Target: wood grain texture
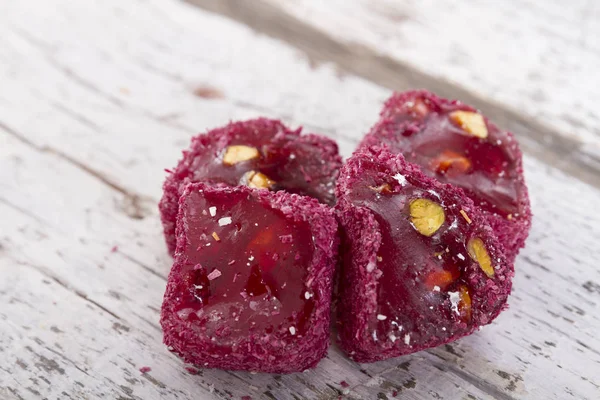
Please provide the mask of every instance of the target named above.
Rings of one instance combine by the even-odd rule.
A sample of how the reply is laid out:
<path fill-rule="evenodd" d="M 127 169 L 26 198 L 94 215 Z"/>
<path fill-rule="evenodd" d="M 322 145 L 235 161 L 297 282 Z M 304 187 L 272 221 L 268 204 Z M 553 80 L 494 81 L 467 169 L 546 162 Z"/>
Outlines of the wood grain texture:
<path fill-rule="evenodd" d="M 599 118 L 595 106 L 600 100 L 600 78 L 597 73 L 600 63 L 599 46 L 596 39 L 600 34 L 600 4 L 594 1 L 578 0 L 570 2 L 567 8 L 562 1 L 515 0 L 508 2 L 483 1 L 471 2 L 457 0 L 445 1 L 441 7 L 435 0 L 381 1 L 358 0 L 354 1 L 335 0 L 326 2 L 315 0 L 265 0 L 270 3 L 315 26 L 342 42 L 362 44 L 381 53 L 411 65 L 422 72 L 456 83 L 471 91 L 496 100 L 526 116 L 545 121 L 567 135 L 571 135 L 583 141 L 598 144 L 600 139 Z"/>
<path fill-rule="evenodd" d="M 173 166 L 192 134 L 229 121 L 261 115 L 275 117 L 337 139 L 345 157 L 376 118 L 381 103 L 391 92 L 361 78 L 339 74 L 334 64 L 315 66 L 298 49 L 261 35 L 238 23 L 175 1 L 40 2 L 29 0 L 0 3 L 0 335 L 0 398 L 229 399 L 249 395 L 254 399 L 284 399 L 391 398 L 395 392 L 407 399 L 454 398 L 543 399 L 598 398 L 600 271 L 597 267 L 600 218 L 592 212 L 600 201 L 600 191 L 527 154 L 525 164 L 536 216 L 528 246 L 517 262 L 518 273 L 509 311 L 479 333 L 444 347 L 378 363 L 360 365 L 347 360 L 335 345 L 314 371 L 284 376 L 208 370 L 191 373 L 163 345 L 158 321 L 160 304 L 171 261 L 165 252 L 156 207 L 165 168 Z M 148 365 L 151 372 L 138 371 Z"/>
<path fill-rule="evenodd" d="M 238 0 L 186 0 L 207 10 L 228 16 L 249 25 L 258 31 L 283 40 L 305 52 L 313 64 L 333 63 L 339 72 L 357 75 L 382 86 L 396 90 L 407 90 L 413 88 L 425 88 L 448 98 L 457 98 L 478 108 L 499 125 L 517 134 L 523 148 L 533 156 L 595 186 L 600 188 L 600 139 L 588 135 L 586 139 L 553 127 L 549 118 L 537 120 L 513 106 L 519 102 L 520 97 L 516 96 L 508 104 L 492 100 L 495 93 L 483 84 L 471 89 L 468 81 L 454 84 L 445 77 L 425 73 L 425 65 L 414 66 L 397 55 L 395 51 L 381 52 L 382 46 L 372 46 L 360 35 L 356 35 L 355 28 L 360 29 L 364 21 L 360 18 L 353 22 L 351 18 L 343 18 L 348 7 L 355 7 L 361 2 L 345 2 L 331 8 L 320 3 L 308 1 L 297 3 L 257 0 L 250 2 Z M 426 67 L 434 65 L 437 72 L 442 71 L 446 64 L 432 61 Z M 370 9 L 356 15 L 368 19 Z M 452 47 L 453 43 L 444 41 L 441 37 L 435 37 L 448 47 Z M 469 64 L 462 65 L 463 71 L 473 72 Z M 537 102 L 532 100 L 529 107 L 537 107 Z M 383 15 L 377 14 L 379 19 L 384 19 Z M 342 30 L 337 24 L 345 24 Z"/>

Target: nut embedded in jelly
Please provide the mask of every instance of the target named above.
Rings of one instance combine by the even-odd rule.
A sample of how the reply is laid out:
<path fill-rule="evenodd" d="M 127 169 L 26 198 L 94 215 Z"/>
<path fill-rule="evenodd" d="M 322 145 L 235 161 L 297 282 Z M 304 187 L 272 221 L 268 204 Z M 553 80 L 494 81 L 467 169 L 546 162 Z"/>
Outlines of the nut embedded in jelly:
<path fill-rule="evenodd" d="M 473 237 L 475 238 L 470 239 L 467 245 L 468 252 L 471 258 L 476 261 L 483 271 L 490 277 L 494 277 L 494 268 L 492 265 L 491 259 L 484 243 L 482 239 L 478 237 Z"/>
<path fill-rule="evenodd" d="M 269 189 L 273 187 L 277 183 L 270 179 L 264 174 L 260 172 L 253 171 L 249 171 L 249 172 L 245 174 L 243 180 L 248 187 L 258 189 Z"/>
<path fill-rule="evenodd" d="M 247 146 L 243 145 L 234 145 L 226 147 L 223 159 L 223 165 L 231 166 L 241 162 L 247 161 L 259 158 L 260 154 L 258 150 L 254 147 Z"/>
<path fill-rule="evenodd" d="M 474 112 L 458 110 L 450 113 L 449 116 L 452 122 L 453 122 L 460 127 L 467 133 L 471 135 L 485 140 L 488 136 L 488 132 L 486 124 L 484 118 L 479 114 Z"/>
<path fill-rule="evenodd" d="M 437 202 L 424 198 L 419 198 L 412 200 L 409 204 L 411 222 L 415 229 L 424 236 L 430 237 L 441 227 L 445 220 L 445 214 L 443 209 Z"/>

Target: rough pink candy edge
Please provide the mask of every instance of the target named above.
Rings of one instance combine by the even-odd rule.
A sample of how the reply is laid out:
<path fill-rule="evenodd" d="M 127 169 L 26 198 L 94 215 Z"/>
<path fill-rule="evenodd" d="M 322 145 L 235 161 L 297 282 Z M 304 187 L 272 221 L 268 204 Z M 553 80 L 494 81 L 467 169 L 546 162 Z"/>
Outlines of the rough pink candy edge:
<path fill-rule="evenodd" d="M 326 355 L 329 344 L 330 309 L 334 270 L 337 260 L 339 240 L 337 233 L 338 226 L 333 209 L 312 198 L 284 192 L 270 192 L 266 190 L 255 190 L 244 187 L 225 188 L 216 188 L 200 183 L 187 184 L 180 200 L 181 205 L 190 192 L 200 190 L 224 193 L 244 192 L 259 199 L 262 203 L 281 211 L 285 217 L 298 221 L 308 221 L 314 237 L 314 257 L 309 269 L 307 280 L 312 279 L 315 291 L 320 293 L 320 300 L 316 305 L 309 323 L 310 327 L 304 336 L 290 341 L 275 338 L 266 343 L 260 343 L 261 335 L 254 335 L 240 343 L 240 349 L 245 349 L 225 358 L 213 358 L 210 338 L 197 335 L 193 328 L 193 323 L 180 320 L 172 308 L 171 297 L 176 296 L 176 282 L 181 279 L 181 269 L 185 261 L 180 254 L 185 247 L 186 237 L 183 228 L 185 222 L 180 213 L 177 225 L 177 248 L 174 264 L 169 276 L 161 313 L 161 323 L 164 333 L 164 343 L 188 363 L 192 363 L 202 368 L 216 368 L 232 370 L 244 370 L 274 373 L 289 373 L 313 368 Z M 275 360 L 268 360 L 269 355 L 275 356 Z"/>
<path fill-rule="evenodd" d="M 296 135 L 298 141 L 304 142 L 320 149 L 327 166 L 333 171 L 338 171 L 342 164 L 342 160 L 338 152 L 338 146 L 334 141 L 326 137 L 314 134 L 301 134 L 301 128 L 291 130 L 279 121 L 265 118 L 259 118 L 251 120 L 232 122 L 223 127 L 216 128 L 192 138 L 190 146 L 188 150 L 183 151 L 183 156 L 174 171 L 169 171 L 163 186 L 163 195 L 159 203 L 159 208 L 166 243 L 170 255 L 173 255 L 176 247 L 176 222 L 178 210 L 178 202 L 186 184 L 191 182 L 190 178 L 193 174 L 192 165 L 194 158 L 205 151 L 211 143 L 217 140 L 224 146 L 228 145 L 234 137 L 241 135 L 250 130 L 258 130 L 258 131 L 275 129 L 284 132 L 289 135 Z"/>
<path fill-rule="evenodd" d="M 520 249 L 524 247 L 531 227 L 532 216 L 527 186 L 525 182 L 522 159 L 522 153 L 518 143 L 511 132 L 501 130 L 484 116 L 486 123 L 491 127 L 507 135 L 510 139 L 510 148 L 517 160 L 517 166 L 518 182 L 523 194 L 519 202 L 520 207 L 523 211 L 522 216 L 518 219 L 510 221 L 499 215 L 482 210 L 498 238 L 505 248 L 505 253 L 510 260 L 514 261 Z M 457 100 L 444 99 L 426 90 L 415 90 L 399 93 L 394 93 L 385 103 L 380 115 L 380 119 L 371 129 L 358 146 L 358 151 L 373 146 L 381 145 L 378 136 L 387 131 L 391 125 L 396 125 L 387 113 L 393 113 L 394 109 L 415 98 L 424 98 L 437 107 L 444 105 L 456 106 L 465 111 L 477 112 L 476 109 Z M 407 122 L 403 128 L 408 129 L 420 130 L 420 122 Z"/>
<path fill-rule="evenodd" d="M 405 161 L 402 155 L 394 155 L 384 148 L 374 147 L 354 154 L 342 168 L 336 189 L 338 200 L 336 210 L 342 233 L 341 253 L 351 258 L 350 263 L 343 259 L 337 310 L 338 320 L 338 338 L 340 346 L 351 359 L 358 362 L 373 362 L 412 353 L 451 342 L 470 334 L 480 326 L 490 323 L 506 306 L 506 300 L 511 291 L 514 268 L 504 255 L 503 248 L 496 238 L 486 219 L 461 189 L 441 183 L 423 174 L 419 167 Z M 496 272 L 497 276 L 505 276 L 504 287 L 497 286 L 489 279 L 482 285 L 473 280 L 477 287 L 476 293 L 472 293 L 472 298 L 480 296 L 494 304 L 499 304 L 490 318 L 477 321 L 471 330 L 463 335 L 453 337 L 443 342 L 436 342 L 421 346 L 413 346 L 410 351 L 404 351 L 395 347 L 384 349 L 372 344 L 371 335 L 367 333 L 357 336 L 357 332 L 365 332 L 366 318 L 375 313 L 377 302 L 377 282 L 373 274 L 366 271 L 366 266 L 370 263 L 376 263 L 376 256 L 381 240 L 378 224 L 370 210 L 355 206 L 349 202 L 346 196 L 352 186 L 362 178 L 361 160 L 374 159 L 388 167 L 391 176 L 399 172 L 410 181 L 419 182 L 419 186 L 426 190 L 431 189 L 456 198 L 456 202 L 467 212 L 474 226 L 483 226 L 486 235 L 482 235 L 487 244 L 490 255 L 494 259 L 500 258 L 504 260 Z M 484 279 L 483 271 L 476 275 Z"/>

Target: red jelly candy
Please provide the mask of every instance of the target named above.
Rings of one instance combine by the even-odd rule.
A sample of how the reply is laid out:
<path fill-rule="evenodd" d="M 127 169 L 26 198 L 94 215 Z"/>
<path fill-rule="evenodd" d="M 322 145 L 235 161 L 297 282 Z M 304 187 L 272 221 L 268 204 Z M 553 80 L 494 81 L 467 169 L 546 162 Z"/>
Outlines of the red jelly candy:
<path fill-rule="evenodd" d="M 522 157 L 518 144 L 511 133 L 500 130 L 474 109 L 457 101 L 442 99 L 427 91 L 412 91 L 393 95 L 386 103 L 382 111 L 380 120 L 362 142 L 360 148 L 376 145 L 387 145 L 392 152 L 401 153 L 410 162 L 420 165 L 425 173 L 445 183 L 450 183 L 463 189 L 467 194 L 483 211 L 505 248 L 506 254 L 512 260 L 524 245 L 531 223 L 530 205 L 523 174 Z"/>
<path fill-rule="evenodd" d="M 186 361 L 201 367 L 281 373 L 305 370 L 314 366 L 326 353 L 329 342 L 329 313 L 333 274 L 337 253 L 337 223 L 330 208 L 311 198 L 288 193 L 253 190 L 245 187 L 218 188 L 200 183 L 187 185 L 181 198 L 177 229 L 177 247 L 174 266 L 170 274 L 162 308 L 161 321 L 164 332 L 164 342 Z"/>
<path fill-rule="evenodd" d="M 339 334 L 341 346 L 354 361 L 371 362 L 414 352 L 446 343 L 472 333 L 477 327 L 490 323 L 503 309 L 510 291 L 513 268 L 506 260 L 501 246 L 485 218 L 469 198 L 459 189 L 441 183 L 423 174 L 418 167 L 405 161 L 403 157 L 378 148 L 371 148 L 355 154 L 342 169 L 337 187 L 339 221 L 343 229 L 343 260 L 338 311 L 340 326 Z"/>
<path fill-rule="evenodd" d="M 341 164 L 341 160 L 336 143 L 328 138 L 312 134 L 301 134 L 300 129 L 292 131 L 278 121 L 261 118 L 253 120 L 232 123 L 222 128 L 218 128 L 193 138 L 190 149 L 183 152 L 183 158 L 175 169 L 167 178 L 163 187 L 164 193 L 159 206 L 169 252 L 173 254 L 175 247 L 175 227 L 178 208 L 178 201 L 187 183 L 200 181 L 223 186 L 232 186 L 243 185 L 255 188 L 285 191 L 313 197 L 323 203 L 331 205 L 335 202 L 334 187 Z"/>

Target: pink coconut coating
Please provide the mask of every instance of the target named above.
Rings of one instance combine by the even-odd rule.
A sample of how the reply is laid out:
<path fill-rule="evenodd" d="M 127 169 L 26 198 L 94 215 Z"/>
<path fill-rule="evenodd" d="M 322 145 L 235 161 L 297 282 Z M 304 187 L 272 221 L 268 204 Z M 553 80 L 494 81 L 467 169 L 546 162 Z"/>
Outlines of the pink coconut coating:
<path fill-rule="evenodd" d="M 505 308 L 514 270 L 504 255 L 502 248 L 484 216 L 462 190 L 440 183 L 421 172 L 420 168 L 405 161 L 401 154 L 394 155 L 385 149 L 375 147 L 355 153 L 342 168 L 336 191 L 338 198 L 336 209 L 342 232 L 342 271 L 339 285 L 338 316 L 340 345 L 350 358 L 359 362 L 372 362 L 411 353 L 453 341 L 472 333 L 479 327 L 490 323 Z M 415 193 L 421 198 L 425 198 L 444 205 L 446 220 L 438 232 L 430 238 L 421 235 L 413 229 L 406 215 L 401 213 Z M 465 242 L 474 236 L 482 239 L 493 262 L 495 273 L 491 279 L 466 252 Z M 471 304 L 468 320 L 464 315 L 456 296 L 465 288 L 469 292 Z M 440 286 L 427 286 L 430 277 L 437 277 L 431 271 L 443 271 L 452 277 L 452 282 L 439 283 Z M 389 191 L 377 192 L 374 188 L 387 183 Z M 471 220 L 469 224 L 458 210 L 463 210 Z M 393 236 L 392 228 L 398 230 L 400 236 Z M 402 197 L 404 193 L 413 193 L 407 197 Z"/>
<path fill-rule="evenodd" d="M 203 183 L 193 183 L 186 186 L 181 197 L 177 228 L 177 248 L 174 264 L 169 276 L 161 314 L 161 323 L 164 333 L 164 343 L 187 362 L 200 367 L 280 373 L 289 373 L 314 367 L 326 354 L 329 342 L 330 309 L 333 278 L 338 248 L 337 223 L 332 209 L 311 198 L 281 191 L 253 190 L 243 186 L 218 188 Z M 213 236 L 204 233 L 214 231 Z"/>
<path fill-rule="evenodd" d="M 170 254 L 175 252 L 175 230 L 179 199 L 186 184 L 192 182 L 207 182 L 219 186 L 234 186 L 243 184 L 244 174 L 250 171 L 261 172 L 276 183 L 271 190 L 281 190 L 317 198 L 320 202 L 331 205 L 335 202 L 334 187 L 342 162 L 336 142 L 323 136 L 312 134 L 301 134 L 301 129 L 291 130 L 279 121 L 263 118 L 231 123 L 223 127 L 214 129 L 193 138 L 189 149 L 183 152 L 183 157 L 173 171 L 168 174 L 163 186 L 163 196 L 159 205 L 166 243 Z M 222 158 L 226 148 L 231 145 L 245 145 L 257 148 L 261 155 L 258 159 L 242 162 L 233 166 L 223 165 Z"/>
<path fill-rule="evenodd" d="M 401 93 L 397 93 L 387 100 L 382 110 L 380 120 L 365 137 L 358 148 L 365 148 L 376 145 L 386 145 L 393 152 L 403 154 L 408 161 L 420 165 L 424 172 L 444 183 L 448 183 L 461 187 L 482 210 L 505 249 L 506 254 L 512 261 L 524 246 L 531 224 L 531 209 L 523 172 L 522 155 L 517 141 L 510 132 L 502 131 L 484 117 L 489 137 L 482 139 L 463 135 L 464 131 L 449 120 L 449 114 L 455 111 L 477 112 L 474 108 L 455 100 L 443 99 L 423 89 Z M 436 171 L 436 162 L 444 151 L 465 156 L 472 162 L 467 171 Z"/>

